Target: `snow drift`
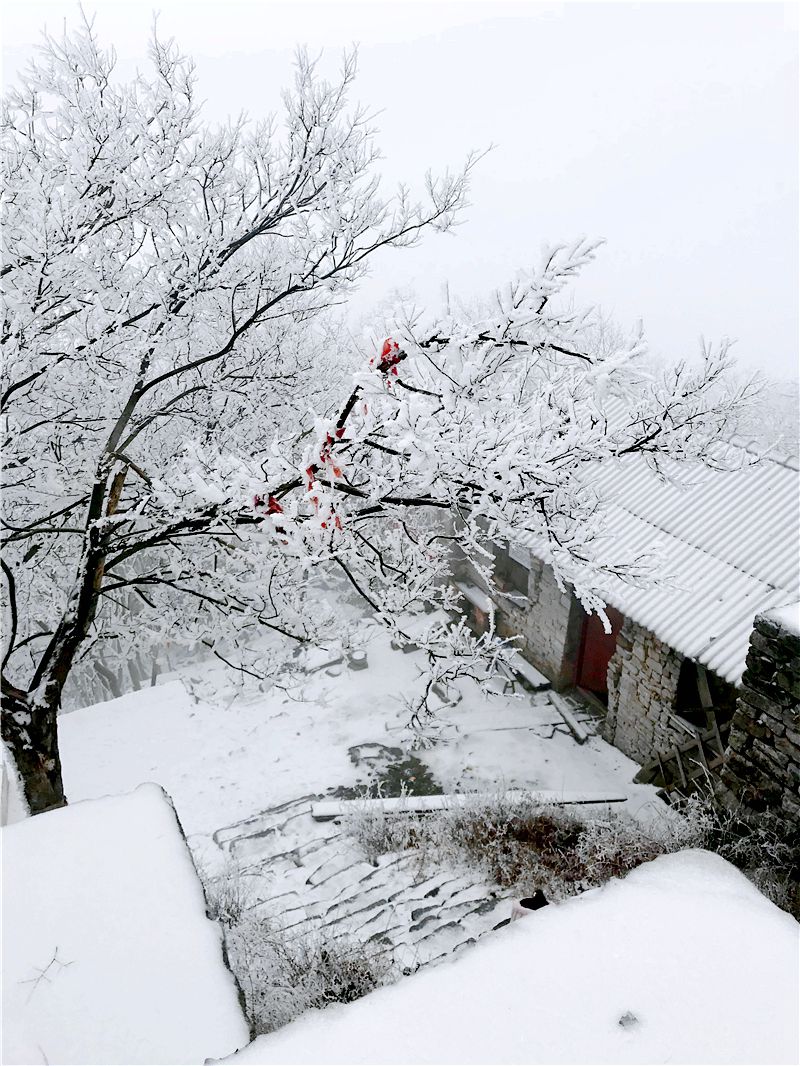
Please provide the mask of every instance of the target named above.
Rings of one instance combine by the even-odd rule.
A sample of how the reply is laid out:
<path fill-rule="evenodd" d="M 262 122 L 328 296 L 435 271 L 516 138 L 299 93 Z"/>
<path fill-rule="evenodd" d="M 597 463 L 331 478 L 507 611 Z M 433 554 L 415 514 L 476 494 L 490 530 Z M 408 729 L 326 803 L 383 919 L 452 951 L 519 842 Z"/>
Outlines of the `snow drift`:
<path fill-rule="evenodd" d="M 357 1063 L 788 1063 L 798 1061 L 798 924 L 766 899 L 730 863 L 708 852 L 689 851 L 662 857 L 609 884 L 560 905 L 549 906 L 483 940 L 460 957 L 375 992 L 356 1003 L 313 1012 L 225 1060 L 234 1064 Z"/>
<path fill-rule="evenodd" d="M 249 1039 L 233 979 L 223 962 L 219 927 L 207 919 L 203 892 L 170 801 L 157 785 L 144 785 L 127 795 L 83 802 L 8 826 L 2 831 L 4 916 L 3 971 L 3 1063 L 87 1064 L 198 1063 L 210 1055 L 226 1054 Z"/>

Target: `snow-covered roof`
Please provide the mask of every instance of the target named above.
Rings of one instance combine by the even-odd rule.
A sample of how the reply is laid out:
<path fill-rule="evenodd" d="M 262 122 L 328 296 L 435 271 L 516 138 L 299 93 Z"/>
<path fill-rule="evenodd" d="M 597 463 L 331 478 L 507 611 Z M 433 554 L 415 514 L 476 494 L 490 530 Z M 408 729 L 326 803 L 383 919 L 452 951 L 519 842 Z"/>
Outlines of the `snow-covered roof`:
<path fill-rule="evenodd" d="M 767 458 L 733 471 L 661 464 L 670 481 L 662 480 L 640 456 L 629 456 L 594 470 L 593 483 L 610 500 L 608 557 L 630 556 L 657 547 L 672 585 L 642 590 L 613 578 L 604 590 L 609 603 L 684 655 L 699 662 L 733 684 L 740 683 L 755 615 L 800 599 L 799 525 L 800 519 L 800 477 L 794 460 Z"/>
<path fill-rule="evenodd" d="M 207 919 L 205 897 L 174 811 L 162 788 L 146 783 L 130 794 L 77 803 L 3 828 L 2 1062 L 8 1063 L 80 1063 L 84 1064 L 199 1063 L 243 1045 L 250 1038 L 233 979 L 223 962 L 220 926 Z"/>
<path fill-rule="evenodd" d="M 662 857 L 597 890 L 529 914 L 440 965 L 428 967 L 354 1003 L 312 1011 L 225 1060 L 237 1066 L 302 1063 L 351 1064 L 430 1063 L 771 1063 L 796 1061 L 798 1041 L 798 927 L 794 919 L 777 908 L 724 859 L 707 852 L 689 851 Z"/>

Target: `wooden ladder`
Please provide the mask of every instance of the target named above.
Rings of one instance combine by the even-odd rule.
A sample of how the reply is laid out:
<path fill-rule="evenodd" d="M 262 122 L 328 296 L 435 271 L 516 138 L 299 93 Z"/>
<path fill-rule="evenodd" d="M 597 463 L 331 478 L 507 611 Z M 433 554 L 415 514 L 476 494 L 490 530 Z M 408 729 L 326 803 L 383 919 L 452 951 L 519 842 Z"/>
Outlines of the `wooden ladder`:
<path fill-rule="evenodd" d="M 635 783 L 651 783 L 657 786 L 668 796 L 673 792 L 688 795 L 707 780 L 724 763 L 725 747 L 717 722 L 713 719 L 713 724 L 704 731 L 695 733 L 691 738 L 666 750 L 659 752 L 643 766 L 634 779 Z"/>

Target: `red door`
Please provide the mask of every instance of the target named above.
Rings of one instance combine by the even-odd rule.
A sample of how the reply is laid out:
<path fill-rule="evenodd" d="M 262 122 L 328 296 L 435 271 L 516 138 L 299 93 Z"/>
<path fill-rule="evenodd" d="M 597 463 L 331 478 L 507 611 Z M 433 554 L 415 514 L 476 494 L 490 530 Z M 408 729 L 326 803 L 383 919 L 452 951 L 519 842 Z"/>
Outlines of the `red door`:
<path fill-rule="evenodd" d="M 587 616 L 584 620 L 576 670 L 576 685 L 602 697 L 607 697 L 607 672 L 609 662 L 615 650 L 617 637 L 624 620 L 623 614 L 607 606 L 606 611 L 611 627 L 611 633 L 605 633 L 601 619 L 596 615 Z"/>

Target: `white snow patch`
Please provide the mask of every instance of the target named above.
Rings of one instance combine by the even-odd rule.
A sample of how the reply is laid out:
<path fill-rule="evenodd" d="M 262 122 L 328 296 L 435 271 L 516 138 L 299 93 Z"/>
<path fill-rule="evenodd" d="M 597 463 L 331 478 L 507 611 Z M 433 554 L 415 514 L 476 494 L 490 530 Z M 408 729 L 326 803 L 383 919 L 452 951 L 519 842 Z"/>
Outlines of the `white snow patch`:
<path fill-rule="evenodd" d="M 223 965 L 220 928 L 206 917 L 204 896 L 172 806 L 160 787 L 146 784 L 128 795 L 80 803 L 3 828 L 3 1063 L 83 1064 L 196 1063 L 243 1045 L 250 1039 L 232 976 Z"/>
<path fill-rule="evenodd" d="M 800 635 L 800 601 L 768 612 L 767 617 L 774 621 L 788 631 L 796 635 Z"/>
<path fill-rule="evenodd" d="M 765 899 L 733 866 L 711 853 L 691 851 L 661 857 L 624 878 L 559 905 L 552 905 L 482 940 L 473 950 L 350 1004 L 309 1014 L 223 1061 L 237 1064 L 478 1063 L 796 1063 L 798 1055 L 798 923 Z"/>

